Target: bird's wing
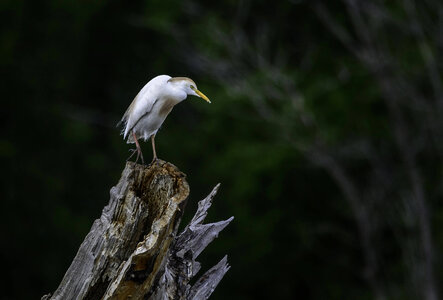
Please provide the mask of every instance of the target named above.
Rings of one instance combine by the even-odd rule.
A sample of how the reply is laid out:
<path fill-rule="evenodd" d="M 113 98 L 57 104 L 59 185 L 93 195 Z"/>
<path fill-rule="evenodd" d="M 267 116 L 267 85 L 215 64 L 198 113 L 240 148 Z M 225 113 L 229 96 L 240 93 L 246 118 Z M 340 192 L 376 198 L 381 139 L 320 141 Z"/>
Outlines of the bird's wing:
<path fill-rule="evenodd" d="M 161 75 L 154 78 L 145 85 L 140 91 L 134 99 L 126 111 L 118 125 L 118 126 L 123 124 L 122 134 L 123 134 L 125 139 L 128 134 L 140 120 L 142 118 L 151 112 L 154 105 L 158 99 L 160 88 L 161 85 L 167 82 L 171 77 L 167 75 Z"/>
<path fill-rule="evenodd" d="M 126 111 L 120 123 L 125 125 L 122 131 L 125 139 L 128 134 L 141 119 L 152 111 L 152 109 L 158 98 L 157 98 L 155 94 L 146 93 L 142 93 L 142 90 L 134 99 Z"/>
<path fill-rule="evenodd" d="M 133 107 L 134 107 L 136 98 L 131 102 L 131 104 L 130 105 L 125 112 L 121 120 L 117 123 L 116 127 L 119 127 L 123 125 L 123 127 L 122 134 L 124 131 L 126 126 L 130 111 L 132 111 Z"/>

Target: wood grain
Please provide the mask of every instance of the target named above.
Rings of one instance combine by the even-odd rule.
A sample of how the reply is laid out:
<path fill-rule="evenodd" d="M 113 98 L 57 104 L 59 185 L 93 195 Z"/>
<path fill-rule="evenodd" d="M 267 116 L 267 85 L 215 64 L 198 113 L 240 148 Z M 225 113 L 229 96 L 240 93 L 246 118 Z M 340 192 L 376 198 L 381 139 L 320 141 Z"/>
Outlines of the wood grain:
<path fill-rule="evenodd" d="M 43 299 L 207 299 L 229 268 L 226 257 L 206 273 L 191 287 L 188 283 L 201 267 L 195 260 L 203 250 L 233 218 L 212 224 L 202 224 L 218 188 L 218 185 L 208 197 L 199 202 L 199 208 L 191 222 L 181 234 L 177 235 L 178 228 L 189 193 L 189 188 L 185 175 L 170 163 L 161 161 L 150 166 L 144 166 L 128 162 L 117 185 L 111 189 L 109 204 L 103 209 L 101 217 L 94 222 L 90 231 L 81 245 L 72 263 L 54 294 L 45 295 Z"/>

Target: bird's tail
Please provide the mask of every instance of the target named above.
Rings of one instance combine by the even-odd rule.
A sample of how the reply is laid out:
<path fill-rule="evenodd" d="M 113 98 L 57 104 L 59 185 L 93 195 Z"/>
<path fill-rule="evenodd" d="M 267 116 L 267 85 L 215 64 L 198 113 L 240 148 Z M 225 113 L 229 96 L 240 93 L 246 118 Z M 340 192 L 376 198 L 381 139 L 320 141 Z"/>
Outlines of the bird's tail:
<path fill-rule="evenodd" d="M 127 123 L 126 122 L 125 118 L 122 118 L 116 125 L 117 128 L 121 126 L 125 127 L 124 126 L 125 124 L 123 123 Z"/>
<path fill-rule="evenodd" d="M 127 115 L 126 113 L 121 120 L 116 124 L 116 127 L 121 127 L 121 131 L 120 134 L 123 135 L 124 140 L 125 139 L 127 139 L 127 143 L 130 144 L 135 143 L 134 137 L 132 133 L 132 132 L 127 131 L 127 124 L 128 120 Z"/>
<path fill-rule="evenodd" d="M 127 124 L 128 120 L 126 113 L 121 120 L 116 124 L 116 127 L 121 127 L 121 129 L 120 134 L 124 136 L 124 139 L 126 139 L 126 135 L 128 134 L 126 131 Z"/>
<path fill-rule="evenodd" d="M 117 124 L 116 126 L 119 127 L 121 126 L 122 127 L 121 131 L 121 135 L 123 135 L 125 140 L 129 132 L 129 129 L 127 125 L 129 118 L 130 113 L 133 108 L 135 102 L 133 101 L 127 109 L 124 114 L 122 118 Z"/>

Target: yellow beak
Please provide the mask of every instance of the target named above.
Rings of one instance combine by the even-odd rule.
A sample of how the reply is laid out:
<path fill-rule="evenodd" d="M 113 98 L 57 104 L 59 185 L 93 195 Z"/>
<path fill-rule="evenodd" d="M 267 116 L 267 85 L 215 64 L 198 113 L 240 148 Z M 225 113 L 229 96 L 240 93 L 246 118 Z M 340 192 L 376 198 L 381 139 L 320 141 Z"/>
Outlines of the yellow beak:
<path fill-rule="evenodd" d="M 198 90 L 197 89 L 193 89 L 197 94 L 197 95 L 209 103 L 211 103 L 211 102 L 208 97 Z"/>

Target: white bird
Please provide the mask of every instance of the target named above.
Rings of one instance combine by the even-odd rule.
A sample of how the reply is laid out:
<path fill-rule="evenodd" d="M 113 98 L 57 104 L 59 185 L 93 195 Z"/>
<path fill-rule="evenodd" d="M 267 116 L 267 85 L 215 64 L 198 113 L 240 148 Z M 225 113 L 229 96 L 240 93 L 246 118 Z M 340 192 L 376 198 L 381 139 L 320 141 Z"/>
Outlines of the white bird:
<path fill-rule="evenodd" d="M 186 77 L 173 77 L 166 75 L 159 75 L 148 82 L 139 92 L 126 111 L 118 125 L 123 124 L 122 134 L 128 143 L 136 143 L 136 149 L 133 154 L 137 151 L 136 163 L 139 157 L 144 161 L 138 139 L 142 139 L 146 141 L 151 138 L 153 153 L 153 162 L 157 160 L 155 145 L 155 135 L 170 112 L 175 105 L 186 99 L 188 95 L 200 97 L 210 103 L 210 101 L 203 93 L 198 90 L 194 81 Z"/>

